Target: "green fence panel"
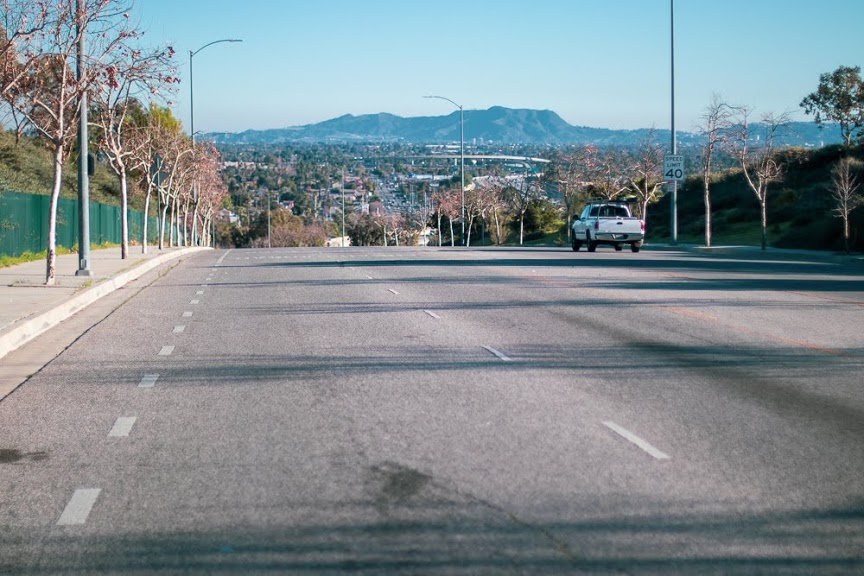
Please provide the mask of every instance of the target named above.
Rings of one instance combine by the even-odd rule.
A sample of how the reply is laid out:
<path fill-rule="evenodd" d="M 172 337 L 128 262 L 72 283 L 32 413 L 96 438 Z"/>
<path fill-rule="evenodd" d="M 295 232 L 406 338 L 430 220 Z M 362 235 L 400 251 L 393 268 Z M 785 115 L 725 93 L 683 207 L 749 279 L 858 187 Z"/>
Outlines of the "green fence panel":
<path fill-rule="evenodd" d="M 18 256 L 26 252 L 40 252 L 46 249 L 47 243 L 50 196 L 3 191 L 0 195 L 0 256 Z M 119 207 L 89 202 L 90 242 L 97 245 L 106 243 L 121 244 L 121 211 Z M 57 210 L 57 245 L 70 248 L 78 244 L 79 212 L 77 199 L 59 198 Z M 128 211 L 129 240 L 140 244 L 144 214 L 136 211 Z M 154 245 L 158 239 L 157 218 L 148 217 L 148 241 Z"/>

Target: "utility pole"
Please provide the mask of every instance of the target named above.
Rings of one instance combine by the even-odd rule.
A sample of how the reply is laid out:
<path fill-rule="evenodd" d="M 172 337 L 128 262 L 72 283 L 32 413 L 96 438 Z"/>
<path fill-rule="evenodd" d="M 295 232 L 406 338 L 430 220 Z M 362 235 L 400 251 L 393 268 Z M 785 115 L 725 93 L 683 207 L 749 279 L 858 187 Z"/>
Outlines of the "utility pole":
<path fill-rule="evenodd" d="M 343 165 L 342 172 L 342 181 L 341 185 L 342 199 L 342 235 L 342 247 L 345 248 L 345 169 Z"/>
<path fill-rule="evenodd" d="M 674 0 L 670 0 L 670 36 L 671 58 L 671 155 L 677 155 L 677 144 L 675 122 L 675 77 L 674 22 Z M 670 204 L 671 216 L 671 241 L 672 245 L 677 245 L 678 232 L 677 213 L 678 180 L 673 179 L 671 183 L 671 199 Z"/>
<path fill-rule="evenodd" d="M 79 233 L 78 237 L 79 255 L 79 268 L 76 272 L 76 276 L 92 276 L 90 265 L 89 197 L 89 167 L 87 91 L 82 89 L 79 104 L 79 118 L 78 141 L 79 152 L 78 173 L 79 219 Z M 77 58 L 77 78 L 79 83 L 86 81 L 86 58 L 85 0 L 77 0 L 77 31 L 78 35 Z"/>

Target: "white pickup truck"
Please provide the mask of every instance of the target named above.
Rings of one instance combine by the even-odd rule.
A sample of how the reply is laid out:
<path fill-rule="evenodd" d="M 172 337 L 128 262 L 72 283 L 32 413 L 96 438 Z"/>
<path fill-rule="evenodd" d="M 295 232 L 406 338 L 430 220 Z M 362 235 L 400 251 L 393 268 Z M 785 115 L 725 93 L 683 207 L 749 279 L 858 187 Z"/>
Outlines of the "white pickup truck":
<path fill-rule="evenodd" d="M 582 245 L 586 244 L 588 252 L 594 252 L 598 244 L 611 245 L 620 252 L 625 244 L 629 244 L 632 252 L 639 252 L 645 238 L 645 228 L 644 221 L 632 216 L 629 207 L 626 202 L 604 201 L 592 201 L 587 204 L 578 218 L 573 221 L 572 228 L 572 251 L 579 251 Z"/>

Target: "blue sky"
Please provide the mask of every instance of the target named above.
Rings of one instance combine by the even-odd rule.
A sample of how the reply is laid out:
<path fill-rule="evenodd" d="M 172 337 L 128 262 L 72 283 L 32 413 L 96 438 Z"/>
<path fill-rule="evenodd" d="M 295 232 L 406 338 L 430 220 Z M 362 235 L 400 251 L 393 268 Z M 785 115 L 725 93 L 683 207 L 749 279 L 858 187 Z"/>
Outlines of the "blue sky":
<path fill-rule="evenodd" d="M 463 105 L 466 110 L 499 106 L 553 110 L 570 124 L 609 128 L 670 127 L 670 0 L 441 0 L 422 2 L 407 0 L 136 0 L 137 17 L 150 44 L 170 43 L 177 51 L 181 83 L 172 105 L 176 115 L 189 127 L 189 52 L 220 38 L 242 38 L 242 43 L 212 45 L 194 56 L 195 130 L 236 131 L 303 125 L 350 114 L 390 113 L 405 117 L 449 115 L 454 109 L 447 101 L 423 99 L 424 94 L 443 95 Z M 863 42 L 860 33 L 864 4 L 861 0 L 675 0 L 676 128 L 692 130 L 714 92 L 734 104 L 751 106 L 756 113 L 792 111 L 796 119 L 807 119 L 798 106 L 802 98 L 817 87 L 819 74 L 843 65 L 861 65 Z"/>

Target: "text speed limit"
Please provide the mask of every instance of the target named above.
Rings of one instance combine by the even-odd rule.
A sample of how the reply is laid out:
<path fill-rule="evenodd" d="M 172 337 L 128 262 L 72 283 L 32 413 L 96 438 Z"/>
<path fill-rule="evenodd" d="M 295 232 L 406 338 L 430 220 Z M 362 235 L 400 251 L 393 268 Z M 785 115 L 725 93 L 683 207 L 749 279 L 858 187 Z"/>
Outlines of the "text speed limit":
<path fill-rule="evenodd" d="M 680 181 L 684 179 L 684 155 L 665 155 L 664 157 L 663 170 L 664 180 L 669 181 Z"/>

